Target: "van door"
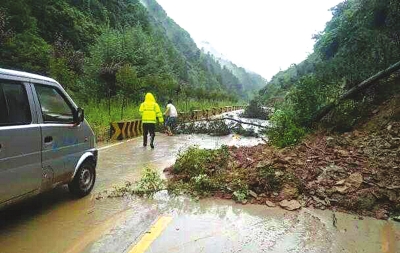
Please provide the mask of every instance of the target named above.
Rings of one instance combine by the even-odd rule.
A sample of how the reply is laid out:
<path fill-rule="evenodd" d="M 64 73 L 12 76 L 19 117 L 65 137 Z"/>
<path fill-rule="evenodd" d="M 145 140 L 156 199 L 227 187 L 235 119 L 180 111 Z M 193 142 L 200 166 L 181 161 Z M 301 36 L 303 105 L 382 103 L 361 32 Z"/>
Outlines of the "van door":
<path fill-rule="evenodd" d="M 39 126 L 36 121 L 36 114 L 30 109 L 34 107 L 32 94 L 29 85 L 17 82 L 12 82 L 0 79 L 0 203 L 8 201 L 39 189 L 41 184 L 42 177 L 41 156 L 41 135 Z"/>
<path fill-rule="evenodd" d="M 64 94 L 58 87 L 50 85 L 34 84 L 34 86 L 40 106 L 42 119 L 40 123 L 42 135 L 42 161 L 44 169 L 54 171 L 54 183 L 68 183 L 72 178 L 75 167 L 79 159 L 84 152 L 85 137 L 81 125 L 75 125 L 73 116 L 74 108 Z"/>

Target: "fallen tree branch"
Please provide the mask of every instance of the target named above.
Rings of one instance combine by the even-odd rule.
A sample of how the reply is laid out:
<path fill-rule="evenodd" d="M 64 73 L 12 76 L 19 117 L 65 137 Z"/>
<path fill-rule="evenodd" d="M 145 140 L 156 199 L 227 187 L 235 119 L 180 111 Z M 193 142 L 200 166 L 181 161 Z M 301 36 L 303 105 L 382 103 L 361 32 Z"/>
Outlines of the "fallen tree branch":
<path fill-rule="evenodd" d="M 360 83 L 352 88 L 346 92 L 336 101 L 328 105 L 321 109 L 311 121 L 311 123 L 317 122 L 319 121 L 325 116 L 342 101 L 349 98 L 356 93 L 370 86 L 375 82 L 379 80 L 388 76 L 394 72 L 400 69 L 400 61 L 386 69 L 381 71 Z"/>
<path fill-rule="evenodd" d="M 208 121 L 214 121 L 229 120 L 234 121 L 238 123 L 243 124 L 251 125 L 256 127 L 265 128 L 265 129 L 269 127 L 265 126 L 262 125 L 249 122 L 246 122 L 232 118 L 224 117 L 223 118 L 207 119 L 205 120 Z"/>

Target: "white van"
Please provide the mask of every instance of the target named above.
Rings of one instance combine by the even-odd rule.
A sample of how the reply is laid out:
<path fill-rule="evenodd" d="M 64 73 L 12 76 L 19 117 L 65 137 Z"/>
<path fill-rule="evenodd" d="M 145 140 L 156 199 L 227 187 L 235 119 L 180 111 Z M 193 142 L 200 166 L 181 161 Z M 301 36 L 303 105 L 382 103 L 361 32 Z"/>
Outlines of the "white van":
<path fill-rule="evenodd" d="M 89 194 L 93 188 L 96 177 L 97 152 L 94 133 L 84 118 L 84 111 L 75 104 L 58 82 L 50 78 L 22 72 L 3 69 L 0 68 L 0 208 L 50 189 L 61 184 L 68 184 L 70 192 L 80 197 Z"/>

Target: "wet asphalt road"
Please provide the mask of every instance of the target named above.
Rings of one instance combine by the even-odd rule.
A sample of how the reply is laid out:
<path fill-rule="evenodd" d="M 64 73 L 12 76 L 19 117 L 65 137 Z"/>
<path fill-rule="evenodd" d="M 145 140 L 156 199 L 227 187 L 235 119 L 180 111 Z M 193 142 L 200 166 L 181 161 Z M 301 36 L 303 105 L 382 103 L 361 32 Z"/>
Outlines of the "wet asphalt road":
<path fill-rule="evenodd" d="M 360 219 L 353 215 L 336 213 L 337 227 L 333 226 L 332 212 L 304 209 L 298 212 L 287 212 L 280 209 L 254 205 L 238 205 L 231 201 L 215 200 L 204 200 L 197 202 L 183 197 L 171 198 L 164 192 L 159 193 L 154 200 L 139 199 L 135 197 L 127 198 L 95 200 L 96 195 L 117 185 L 138 179 L 146 165 L 161 170 L 173 163 L 179 151 L 195 144 L 208 148 L 215 148 L 223 144 L 255 145 L 258 141 L 254 139 L 239 138 L 238 136 L 215 137 L 205 136 L 179 136 L 169 137 L 159 134 L 156 138 L 156 150 L 141 147 L 141 138 L 111 146 L 100 148 L 96 185 L 92 195 L 82 199 L 73 199 L 66 188 L 62 187 L 0 213 L 0 252 L 117 252 L 202 252 L 400 252 L 400 223 L 381 221 L 369 218 Z M 143 242 L 143 238 L 148 239 L 147 247 Z"/>

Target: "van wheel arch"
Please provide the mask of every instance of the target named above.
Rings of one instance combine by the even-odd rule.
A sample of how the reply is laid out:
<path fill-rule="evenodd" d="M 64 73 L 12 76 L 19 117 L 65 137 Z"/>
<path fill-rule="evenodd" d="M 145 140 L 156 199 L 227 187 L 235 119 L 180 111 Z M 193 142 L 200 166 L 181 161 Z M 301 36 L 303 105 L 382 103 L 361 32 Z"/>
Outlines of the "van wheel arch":
<path fill-rule="evenodd" d="M 89 194 L 92 190 L 94 186 L 96 179 L 96 163 L 93 157 L 89 156 L 83 161 L 77 170 L 72 181 L 67 185 L 69 189 L 72 194 L 78 197 L 83 197 Z"/>

